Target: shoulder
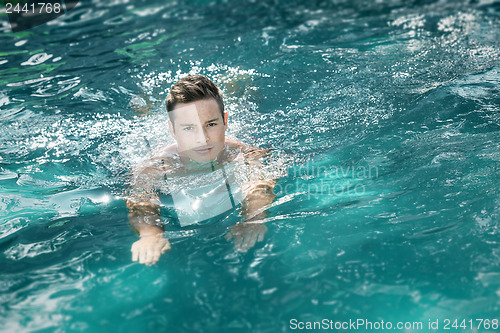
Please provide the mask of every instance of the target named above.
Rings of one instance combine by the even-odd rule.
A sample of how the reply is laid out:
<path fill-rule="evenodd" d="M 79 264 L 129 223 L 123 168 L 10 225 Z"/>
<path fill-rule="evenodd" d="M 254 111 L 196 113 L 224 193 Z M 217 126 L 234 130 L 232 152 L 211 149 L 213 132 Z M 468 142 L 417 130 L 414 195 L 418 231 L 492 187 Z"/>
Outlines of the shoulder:
<path fill-rule="evenodd" d="M 240 152 L 243 156 L 246 161 L 255 161 L 263 158 L 269 154 L 270 150 L 253 146 L 246 145 L 240 142 L 230 139 L 226 139 L 226 145 L 229 150 L 236 150 Z"/>
<path fill-rule="evenodd" d="M 240 142 L 235 140 L 226 138 L 225 141 L 226 147 L 229 149 L 243 149 L 247 146 Z"/>
<path fill-rule="evenodd" d="M 177 150 L 177 144 L 170 144 L 172 145 L 165 146 L 156 151 L 153 155 L 152 159 L 170 158 L 175 156 L 178 155 Z"/>
<path fill-rule="evenodd" d="M 179 162 L 179 157 L 177 153 L 177 144 L 173 144 L 161 148 L 157 151 L 151 157 L 146 159 L 140 163 L 134 168 L 134 173 L 145 174 L 152 176 L 156 178 L 160 178 L 164 176 L 169 173 L 172 173 L 175 169 Z"/>

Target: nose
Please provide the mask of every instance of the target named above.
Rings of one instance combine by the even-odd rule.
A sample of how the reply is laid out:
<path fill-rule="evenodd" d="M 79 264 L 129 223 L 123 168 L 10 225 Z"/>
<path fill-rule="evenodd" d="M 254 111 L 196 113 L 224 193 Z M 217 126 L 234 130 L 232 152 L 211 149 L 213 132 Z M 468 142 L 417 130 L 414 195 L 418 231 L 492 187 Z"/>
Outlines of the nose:
<path fill-rule="evenodd" d="M 208 134 L 206 130 L 207 129 L 196 130 L 196 142 L 203 143 L 207 143 L 209 140 Z"/>

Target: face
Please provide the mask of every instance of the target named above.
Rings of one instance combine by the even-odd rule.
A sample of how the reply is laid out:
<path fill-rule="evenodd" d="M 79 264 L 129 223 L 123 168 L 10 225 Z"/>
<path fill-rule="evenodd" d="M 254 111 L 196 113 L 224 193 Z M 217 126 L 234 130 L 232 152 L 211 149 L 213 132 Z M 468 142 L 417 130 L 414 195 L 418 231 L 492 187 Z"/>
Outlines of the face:
<path fill-rule="evenodd" d="M 177 104 L 172 112 L 174 123 L 169 121 L 169 125 L 170 131 L 177 143 L 177 149 L 181 158 L 187 158 L 199 162 L 205 162 L 214 161 L 224 149 L 225 145 L 225 132 L 227 128 L 227 113 L 225 113 L 223 118 L 218 104 L 215 99 L 212 98 L 184 104 Z"/>

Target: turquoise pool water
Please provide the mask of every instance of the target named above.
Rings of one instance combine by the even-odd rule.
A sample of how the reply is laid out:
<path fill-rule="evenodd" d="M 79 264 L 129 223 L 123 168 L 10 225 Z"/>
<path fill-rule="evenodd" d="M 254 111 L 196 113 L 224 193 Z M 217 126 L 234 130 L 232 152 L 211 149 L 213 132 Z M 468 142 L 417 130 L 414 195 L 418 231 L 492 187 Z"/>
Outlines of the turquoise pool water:
<path fill-rule="evenodd" d="M 52 22 L 23 32 L 11 33 L 5 11 L 0 16 L 0 331 L 5 332 L 290 332 L 325 319 L 340 323 L 352 321 L 392 322 L 394 332 L 498 332 L 493 320 L 500 319 L 500 61 L 500 3 L 493 1 L 298 1 L 184 1 L 81 1 L 76 8 Z M 127 210 L 123 198 L 128 169 L 166 141 L 171 143 L 161 102 L 169 85 L 190 71 L 210 76 L 223 88 L 230 115 L 229 137 L 291 155 L 284 165 L 287 172 L 276 185 L 277 203 L 269 210 L 265 240 L 247 253 L 236 253 L 220 229 L 173 237 L 172 248 L 152 268 L 131 262 L 130 246 L 137 238 L 127 225 Z M 156 107 L 145 116 L 127 106 L 134 95 L 143 93 Z M 422 328 L 395 329 L 398 322 L 422 322 Z M 351 332 L 390 331 L 362 326 L 338 331 Z M 465 327 L 452 328 L 454 319 L 466 320 Z"/>

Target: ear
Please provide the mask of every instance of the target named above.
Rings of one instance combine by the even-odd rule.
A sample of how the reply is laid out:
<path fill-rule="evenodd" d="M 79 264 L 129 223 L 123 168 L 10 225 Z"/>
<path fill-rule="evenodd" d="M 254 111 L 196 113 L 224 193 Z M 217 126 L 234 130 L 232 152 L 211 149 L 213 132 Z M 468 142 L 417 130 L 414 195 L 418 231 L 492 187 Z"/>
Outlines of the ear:
<path fill-rule="evenodd" d="M 174 139 L 175 140 L 177 141 L 175 133 L 174 126 L 170 120 L 168 120 L 168 124 L 170 133 Z"/>
<path fill-rule="evenodd" d="M 228 122 L 228 114 L 226 111 L 224 114 L 224 118 L 225 130 L 227 130 Z"/>

